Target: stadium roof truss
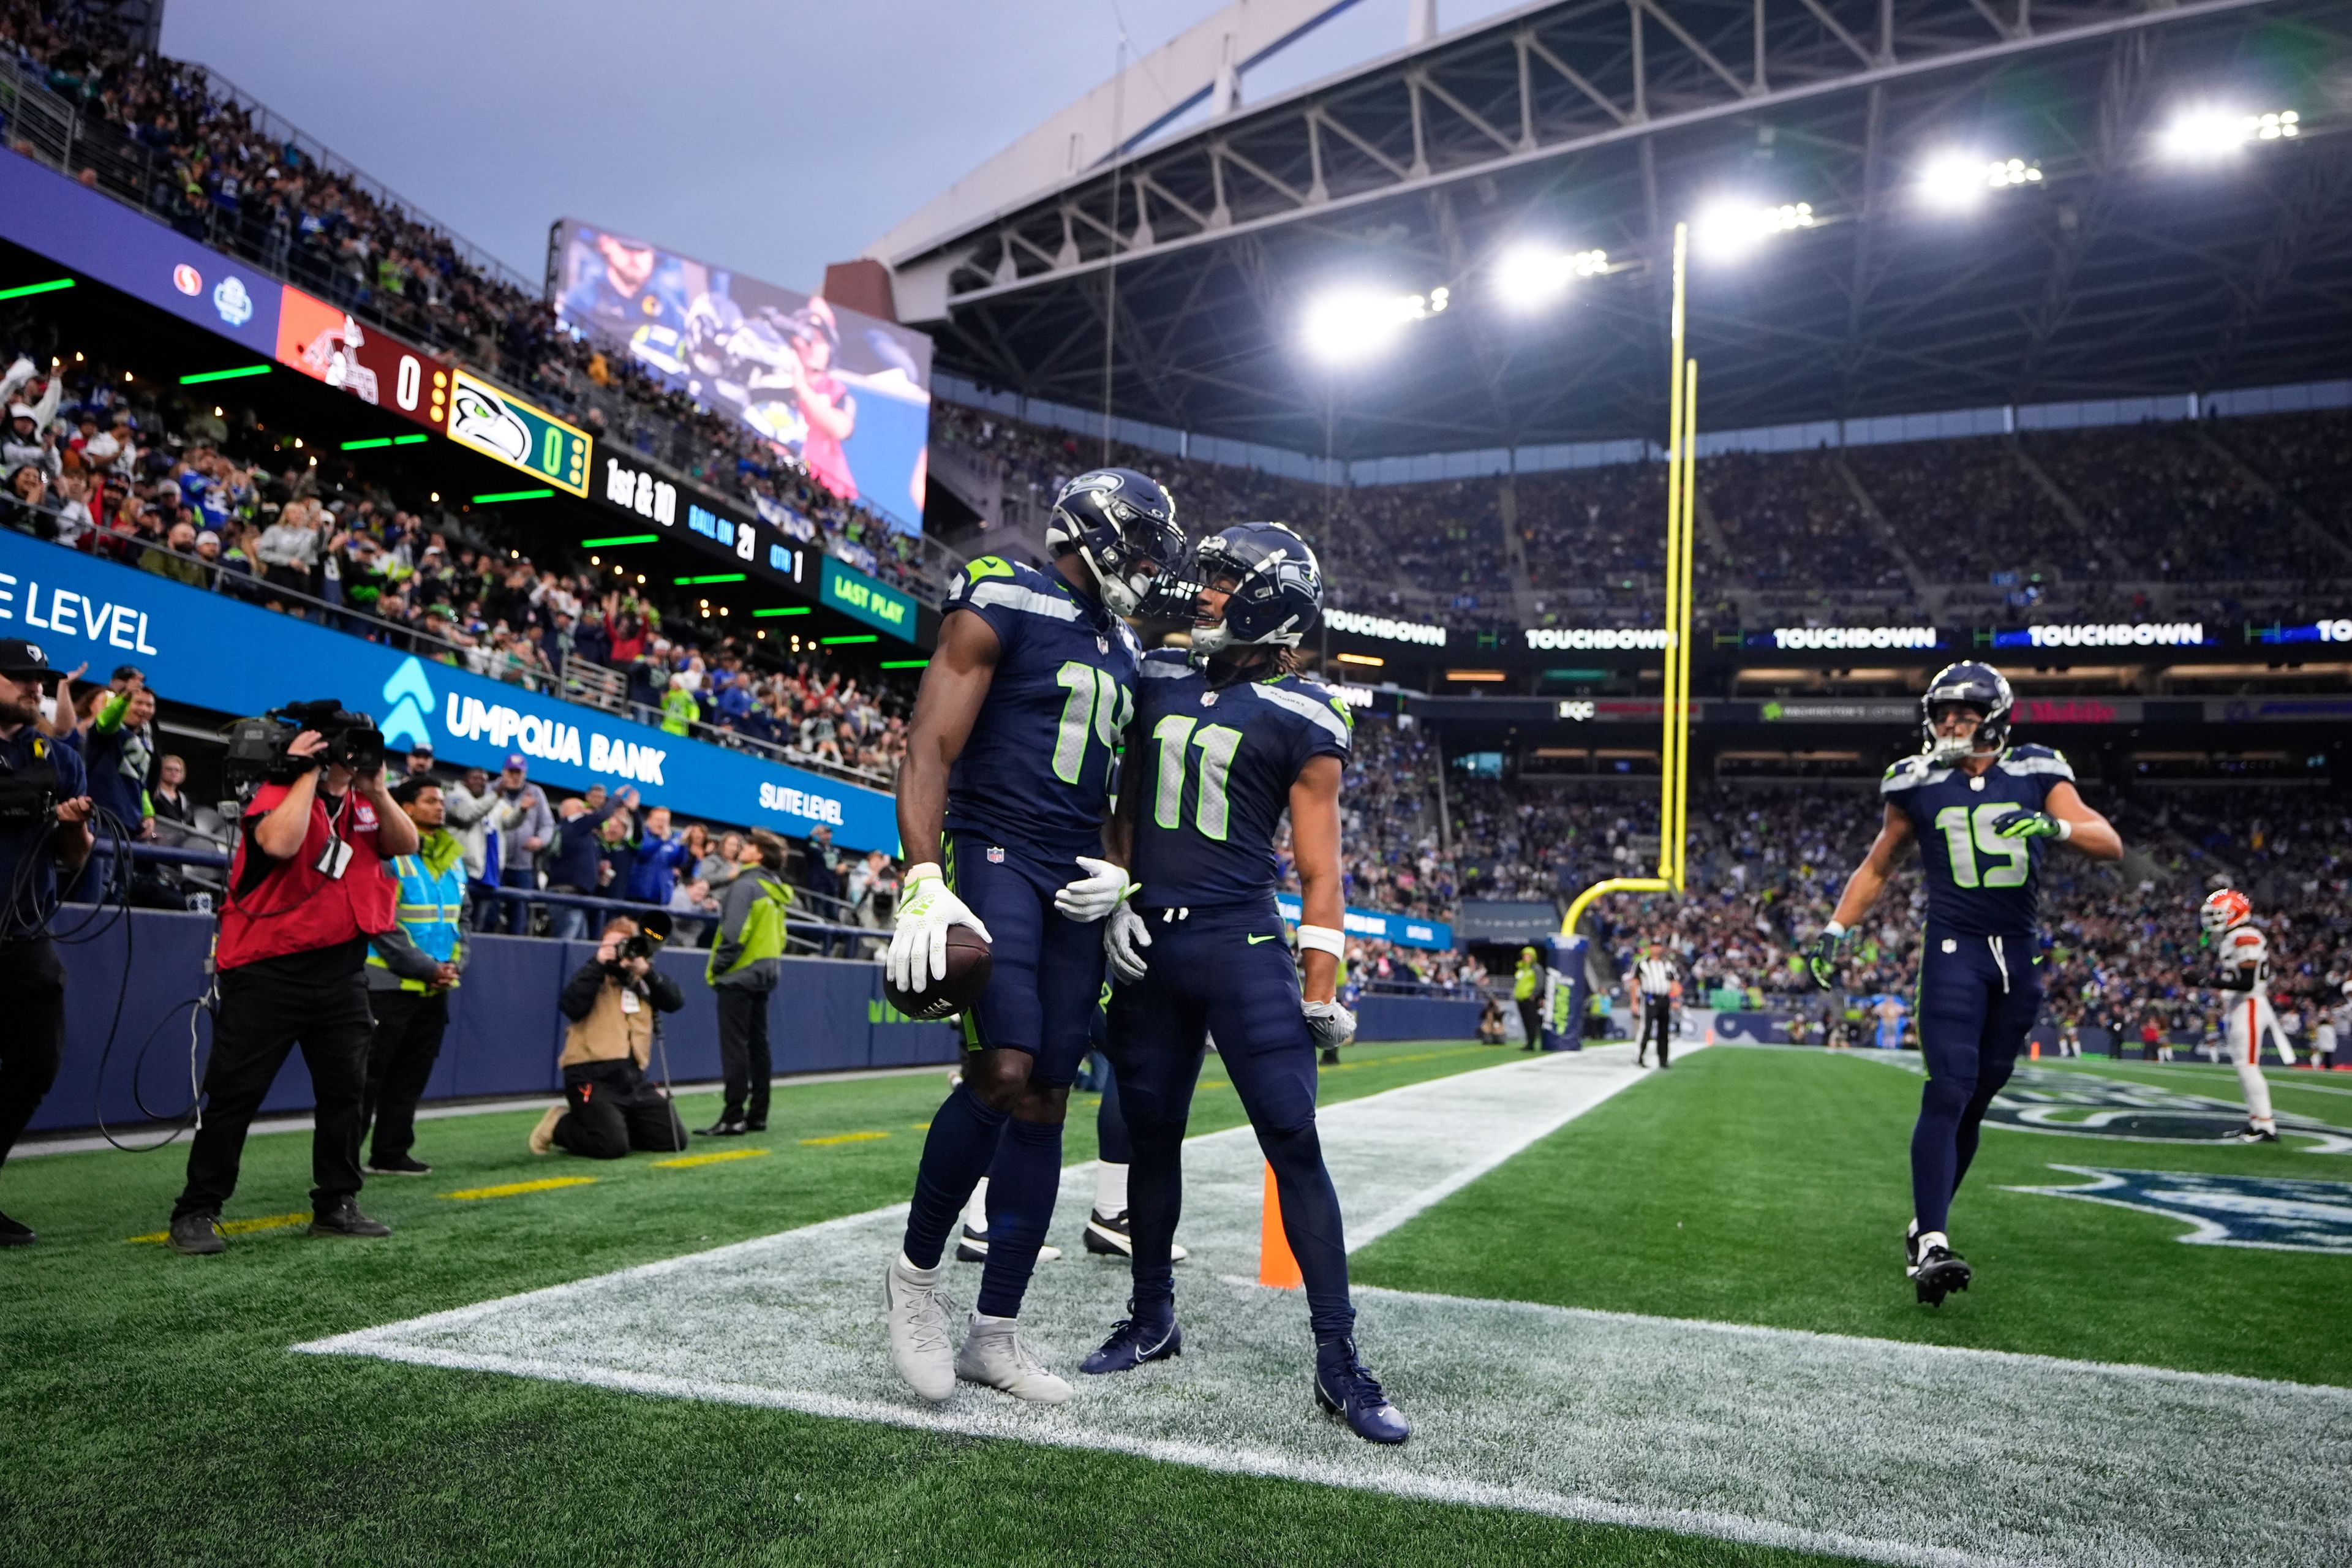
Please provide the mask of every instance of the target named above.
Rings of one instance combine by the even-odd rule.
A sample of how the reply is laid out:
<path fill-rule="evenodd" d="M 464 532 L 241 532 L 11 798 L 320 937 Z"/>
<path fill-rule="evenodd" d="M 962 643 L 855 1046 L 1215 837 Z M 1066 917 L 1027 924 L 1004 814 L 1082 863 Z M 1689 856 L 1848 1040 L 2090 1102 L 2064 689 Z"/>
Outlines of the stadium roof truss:
<path fill-rule="evenodd" d="M 1672 225 L 1716 201 L 1810 204 L 1813 226 L 1772 238 L 1741 266 L 1695 264 L 1692 312 L 1706 427 L 1722 428 L 1971 405 L 2157 394 L 2342 376 L 2352 361 L 2352 147 L 2336 130 L 2352 112 L 2352 7 L 2327 0 L 1572 0 L 1530 6 L 1265 103 L 1228 111 L 891 258 L 902 315 L 939 332 L 942 366 L 1003 388 L 1156 423 L 1346 458 L 1663 433 L 1666 267 Z M 1306 300 L 1343 281 L 1410 294 L 1448 288 L 1453 310 L 1413 325 L 1392 354 L 1339 372 L 1315 363 L 1297 341 Z M 2158 135 L 2186 105 L 2299 110 L 2305 134 L 2197 167 L 2166 161 Z M 1515 316 L 1487 281 L 1501 253 L 1526 240 L 1609 253 L 1609 268 L 1549 311 Z M 2030 161 L 2042 177 L 1958 214 L 1928 212 L 1918 195 L 1921 161 L 1939 150 Z"/>

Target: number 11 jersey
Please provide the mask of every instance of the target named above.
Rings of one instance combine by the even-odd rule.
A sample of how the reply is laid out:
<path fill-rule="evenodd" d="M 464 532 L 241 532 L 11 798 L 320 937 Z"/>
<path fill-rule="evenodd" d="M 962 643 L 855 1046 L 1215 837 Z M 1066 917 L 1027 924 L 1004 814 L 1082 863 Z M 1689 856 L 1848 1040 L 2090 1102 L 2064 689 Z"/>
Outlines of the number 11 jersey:
<path fill-rule="evenodd" d="M 1309 759 L 1324 754 L 1349 760 L 1353 720 L 1334 692 L 1297 675 L 1215 686 L 1178 650 L 1160 650 L 1143 656 L 1133 725 L 1119 787 L 1141 793 L 1132 814 L 1137 825 L 1131 874 L 1141 889 L 1135 901 L 1149 908 L 1210 908 L 1268 900 L 1276 886 L 1275 838 L 1295 781 Z"/>
<path fill-rule="evenodd" d="M 2044 838 L 2002 839 L 1995 830 L 2001 818 L 2018 810 L 2041 811 L 2053 786 L 2074 778 L 2063 755 L 2048 747 L 2029 744 L 2008 747 L 1988 771 L 1972 778 L 1964 770 L 1933 765 L 1925 755 L 1904 758 L 1888 769 L 1881 785 L 1882 797 L 1908 816 L 1919 845 L 1927 893 L 1927 927 L 1940 934 L 2029 939 L 2038 932 L 2038 871 Z"/>
<path fill-rule="evenodd" d="M 954 580 L 944 611 L 976 613 L 995 631 L 1001 648 L 989 691 L 950 776 L 945 826 L 1052 861 L 1100 853 L 1100 829 L 1109 797 L 1113 755 L 1132 710 L 1139 646 L 1131 629 L 1062 576 L 990 555 L 974 561 Z"/>

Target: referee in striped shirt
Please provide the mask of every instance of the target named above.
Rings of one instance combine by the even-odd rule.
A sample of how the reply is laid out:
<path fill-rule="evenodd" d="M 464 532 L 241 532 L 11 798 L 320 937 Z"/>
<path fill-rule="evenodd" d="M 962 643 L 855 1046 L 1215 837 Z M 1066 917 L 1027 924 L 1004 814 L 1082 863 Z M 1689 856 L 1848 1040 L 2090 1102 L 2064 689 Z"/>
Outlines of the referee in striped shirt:
<path fill-rule="evenodd" d="M 1675 972 L 1663 947 L 1654 946 L 1636 963 L 1636 979 L 1641 999 L 1641 1017 L 1637 1052 L 1637 1065 L 1646 1065 L 1646 1053 L 1654 1038 L 1661 1070 L 1669 1067 L 1671 1020 Z"/>

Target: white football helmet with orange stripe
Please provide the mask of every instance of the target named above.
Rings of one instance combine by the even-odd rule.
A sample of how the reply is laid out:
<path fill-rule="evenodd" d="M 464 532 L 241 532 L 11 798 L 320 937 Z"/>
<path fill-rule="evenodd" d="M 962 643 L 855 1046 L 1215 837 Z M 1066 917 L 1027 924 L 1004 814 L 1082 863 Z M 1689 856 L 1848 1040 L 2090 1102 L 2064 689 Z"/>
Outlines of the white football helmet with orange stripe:
<path fill-rule="evenodd" d="M 2234 889 L 2224 888 L 2214 891 L 2206 898 L 2200 909 L 2200 922 L 2207 942 L 2214 942 L 2229 930 L 2242 925 L 2252 918 L 2251 902 L 2243 894 Z"/>

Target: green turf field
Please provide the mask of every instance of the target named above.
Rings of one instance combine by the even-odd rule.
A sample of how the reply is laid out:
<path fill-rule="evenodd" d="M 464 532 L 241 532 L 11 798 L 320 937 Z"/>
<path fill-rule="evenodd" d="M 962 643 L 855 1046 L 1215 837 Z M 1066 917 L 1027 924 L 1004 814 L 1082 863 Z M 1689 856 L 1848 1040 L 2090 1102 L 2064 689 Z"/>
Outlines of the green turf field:
<path fill-rule="evenodd" d="M 782 1089 L 768 1133 L 718 1152 L 766 1153 L 681 1168 L 530 1158 L 521 1146 L 533 1111 L 436 1120 L 419 1129 L 432 1179 L 373 1182 L 362 1202 L 397 1230 L 382 1243 L 310 1240 L 296 1226 L 235 1236 L 226 1257 L 186 1260 L 137 1237 L 161 1229 L 180 1175 L 179 1152 L 25 1158 L 0 1174 L 0 1205 L 44 1231 L 39 1247 L 0 1256 L 7 1423 L 0 1430 L 0 1560 L 11 1563 L 1801 1563 L 1840 1560 L 1691 1536 L 1210 1471 L 1135 1458 L 394 1363 L 289 1354 L 292 1344 L 739 1241 L 903 1200 L 940 1074 Z M 2347 1384 L 2352 1373 L 2330 1324 L 2348 1265 L 2343 1258 L 2178 1245 L 2177 1223 L 2124 1210 L 1997 1189 L 2065 1182 L 2050 1162 L 2339 1177 L 2339 1163 L 2282 1150 L 2165 1147 L 1991 1131 L 1953 1225 L 1982 1282 L 1937 1313 L 1910 1304 L 1894 1250 L 1907 1207 L 1903 1152 L 1917 1079 L 1884 1063 L 1807 1052 L 1714 1049 L 1635 1084 L 1357 1254 L 1359 1279 L 1397 1288 Z M 1323 1079 L 1326 1104 L 1492 1065 L 1518 1054 L 1454 1045 L 1360 1047 Z M 306 1205 L 308 1137 L 257 1138 L 230 1220 L 291 1215 Z M 1197 1132 L 1240 1121 L 1213 1062 L 1194 1116 Z M 2308 1091 L 2281 1108 L 2352 1126 L 2352 1100 Z M 585 1175 L 593 1184 L 475 1199 L 447 1194 Z M 1092 1155 L 1091 1106 L 1073 1110 L 1069 1158 Z M 688 1124 L 715 1111 L 715 1096 L 682 1101 Z"/>
<path fill-rule="evenodd" d="M 2352 1272 L 2343 1257 L 2179 1245 L 2180 1224 L 2160 1216 L 2003 1190 L 2006 1186 L 2076 1184 L 2052 1163 L 2352 1180 L 2352 1158 L 2321 1159 L 2282 1146 L 2216 1147 L 2042 1136 L 1990 1127 L 1952 1214 L 1954 1243 L 1979 1271 L 1979 1285 L 1935 1310 L 1920 1310 L 1900 1279 L 1900 1238 L 1910 1214 L 1906 1134 L 1920 1095 L 1917 1077 L 1860 1054 L 1721 1047 L 1679 1060 L 1671 1073 L 1609 1103 L 1354 1259 L 1357 1278 L 1393 1287 L 2351 1385 L 2352 1356 L 2335 1302 Z M 2352 1128 L 2352 1099 L 2284 1094 L 2279 1106 Z M 2225 1068 L 2189 1082 L 2195 1092 L 2234 1098 L 2235 1080 Z M 2097 1064 L 2083 1071 L 2154 1079 L 2154 1076 Z"/>

